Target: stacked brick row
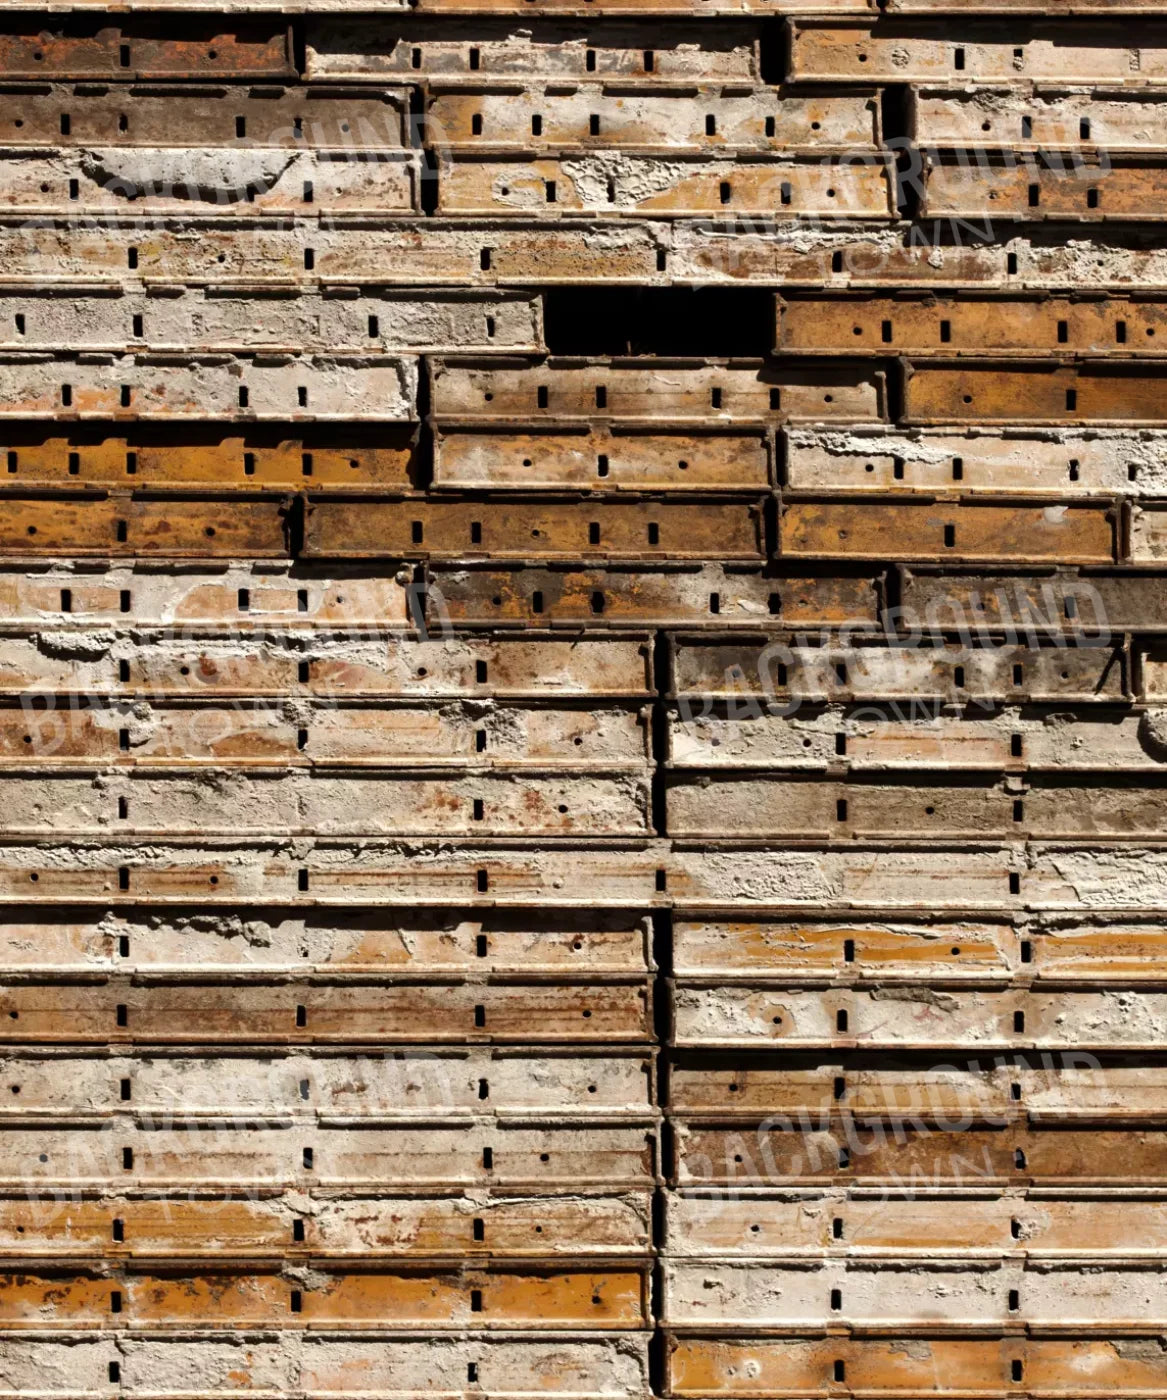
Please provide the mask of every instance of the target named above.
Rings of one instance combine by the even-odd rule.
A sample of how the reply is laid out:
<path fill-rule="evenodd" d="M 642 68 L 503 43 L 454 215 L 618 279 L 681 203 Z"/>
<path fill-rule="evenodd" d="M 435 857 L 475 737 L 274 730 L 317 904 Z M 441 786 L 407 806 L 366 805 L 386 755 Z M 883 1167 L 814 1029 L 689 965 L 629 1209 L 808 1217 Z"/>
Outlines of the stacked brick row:
<path fill-rule="evenodd" d="M 15 1396 L 571 1396 L 581 1400 L 801 1400 L 809 1395 L 1167 1396 L 1162 1253 L 1167 1237 L 1164 866 L 1167 657 L 1167 257 L 1158 228 L 1167 162 L 1167 30 L 1147 0 L 422 0 L 398 3 L 103 8 L 76 0 L 37 17 L 0 1 L 0 1029 L 0 1388 Z"/>

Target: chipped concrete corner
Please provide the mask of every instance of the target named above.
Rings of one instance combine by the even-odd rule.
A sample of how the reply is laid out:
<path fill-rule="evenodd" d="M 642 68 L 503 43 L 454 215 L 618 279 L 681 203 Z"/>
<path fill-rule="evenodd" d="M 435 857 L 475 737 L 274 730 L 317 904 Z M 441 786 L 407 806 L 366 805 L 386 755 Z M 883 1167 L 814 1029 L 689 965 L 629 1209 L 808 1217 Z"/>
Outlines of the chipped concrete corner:
<path fill-rule="evenodd" d="M 1160 0 L 231 0 L 0 1 L 0 1241 L 0 1390 L 8 1400 L 318 1399 L 815 1400 L 942 1397 L 1167 1400 L 1167 327 L 1167 29 Z"/>

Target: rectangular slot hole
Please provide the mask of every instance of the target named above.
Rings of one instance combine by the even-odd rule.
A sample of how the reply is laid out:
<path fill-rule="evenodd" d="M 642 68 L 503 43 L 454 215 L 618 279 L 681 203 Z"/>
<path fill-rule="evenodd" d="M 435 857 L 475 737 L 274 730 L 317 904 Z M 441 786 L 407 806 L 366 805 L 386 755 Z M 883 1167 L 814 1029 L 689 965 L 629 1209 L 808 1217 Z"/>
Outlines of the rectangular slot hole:
<path fill-rule="evenodd" d="M 1033 134 L 1033 122 L 1031 117 L 1027 116 L 1023 116 L 1021 120 L 1021 139 L 1026 140 L 1032 139 Z"/>
<path fill-rule="evenodd" d="M 1014 1032 L 1020 1033 L 1025 1031 L 1025 1013 L 1022 1011 L 1015 1011 L 1013 1015 L 1013 1026 Z"/>
<path fill-rule="evenodd" d="M 1068 323 L 1065 319 L 1057 321 L 1057 340 L 1059 344 L 1067 344 L 1069 339 L 1068 330 Z"/>

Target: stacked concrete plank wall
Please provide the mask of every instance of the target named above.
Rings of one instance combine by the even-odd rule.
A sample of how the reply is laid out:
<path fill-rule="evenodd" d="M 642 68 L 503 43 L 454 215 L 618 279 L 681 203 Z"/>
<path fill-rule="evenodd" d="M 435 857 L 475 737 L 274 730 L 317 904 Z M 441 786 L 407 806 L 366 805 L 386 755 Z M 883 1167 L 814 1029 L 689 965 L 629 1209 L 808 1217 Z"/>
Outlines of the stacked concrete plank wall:
<path fill-rule="evenodd" d="M 1167 19 L 1153 0 L 402 0 L 0 4 L 0 1395 L 12 1397 L 688 1400 L 1167 1397 L 1167 229 Z"/>

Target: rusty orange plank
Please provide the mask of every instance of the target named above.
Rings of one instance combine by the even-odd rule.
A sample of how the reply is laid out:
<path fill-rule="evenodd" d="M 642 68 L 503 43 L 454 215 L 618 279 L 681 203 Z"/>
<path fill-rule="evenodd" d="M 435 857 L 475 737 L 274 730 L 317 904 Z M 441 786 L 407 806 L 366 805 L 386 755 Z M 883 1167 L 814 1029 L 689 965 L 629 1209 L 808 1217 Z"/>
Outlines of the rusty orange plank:
<path fill-rule="evenodd" d="M 407 983 L 371 987 L 197 986 L 134 988 L 14 983 L 0 1000 L 5 1011 L 0 1037 L 12 1043 L 211 1043 L 337 1044 L 385 1039 L 400 1042 L 550 1042 L 643 1041 L 650 1036 L 651 1010 L 643 984 L 498 985 L 482 988 Z"/>
<path fill-rule="evenodd" d="M 778 350 L 791 354 L 950 355 L 1077 355 L 1138 356 L 1167 354 L 1167 303 L 1153 299 L 1040 297 L 926 297 L 873 295 L 829 298 L 785 296 L 779 303 Z"/>
<path fill-rule="evenodd" d="M 906 560 L 1021 562 L 1054 560 L 1068 563 L 1097 564 L 1114 562 L 1117 545 L 1114 513 L 1105 506 L 1061 505 L 1054 507 L 980 505 L 975 502 L 828 502 L 786 502 L 780 518 L 780 553 L 791 558 L 875 558 L 887 552 L 887 541 L 894 538 L 896 554 Z"/>
<path fill-rule="evenodd" d="M 0 455 L 6 466 L 0 485 L 26 489 L 97 487 L 107 489 L 200 489 L 249 491 L 324 488 L 330 490 L 400 488 L 407 486 L 413 454 L 411 429 L 386 427 L 374 442 L 360 435 L 308 433 L 290 438 L 258 432 L 227 434 L 190 426 L 180 436 L 131 431 L 108 437 L 98 429 L 82 429 L 69 433 L 24 431 L 0 426 Z"/>
<path fill-rule="evenodd" d="M 983 363 L 952 366 L 924 361 L 910 365 L 906 393 L 907 418 L 918 423 L 969 422 L 1132 423 L 1154 425 L 1167 420 L 1167 400 L 1162 389 L 1167 378 L 1157 367 L 1119 365 L 1073 365 L 1025 362 L 1007 367 Z"/>
<path fill-rule="evenodd" d="M 135 85 L 132 91 L 75 86 L 39 84 L 7 91 L 12 116 L 0 116 L 0 136 L 7 147 L 136 146 L 171 146 L 177 134 L 186 146 L 245 149 L 250 146 L 285 146 L 299 118 L 299 145 L 306 149 L 348 146 L 358 130 L 363 149 L 399 149 L 404 143 L 401 95 L 393 91 L 322 89 L 309 92 L 275 86 L 265 89 L 193 88 L 187 91 Z M 41 70 L 51 57 L 46 52 L 36 66 Z M 124 78 L 119 59 L 119 70 L 110 77 Z M 184 32 L 190 21 L 181 21 Z"/>
<path fill-rule="evenodd" d="M 996 165 L 987 160 L 973 164 L 930 162 L 925 172 L 922 211 L 925 218 L 984 218 L 1035 221 L 1043 220 L 1126 221 L 1150 222 L 1162 218 L 1164 194 L 1167 190 L 1167 165 L 1116 157 L 1095 165 L 1084 162 L 1068 170 L 1052 170 L 1036 161 L 1029 165 Z"/>
<path fill-rule="evenodd" d="M 871 574 L 829 577 L 775 578 L 761 572 L 733 571 L 706 564 L 690 572 L 605 569 L 554 571 L 528 567 L 507 572 L 462 570 L 436 564 L 430 574 L 431 599 L 439 615 L 463 626 L 529 625 L 662 626 L 756 629 L 762 619 L 779 617 L 792 625 L 829 625 L 846 622 L 862 630 L 877 625 L 878 582 Z"/>
<path fill-rule="evenodd" d="M 854 1340 L 850 1338 L 739 1339 L 678 1339 L 672 1346 L 668 1361 L 671 1393 L 678 1396 L 791 1397 L 829 1394 L 841 1384 L 862 1399 L 889 1394 L 942 1395 L 953 1391 L 995 1399 L 1018 1393 L 1018 1384 L 1049 1396 L 1074 1396 L 1087 1392 L 1119 1396 L 1159 1396 L 1167 1392 L 1163 1360 L 1147 1348 L 1118 1337 L 1043 1339 L 1009 1336 L 1000 1338 Z"/>
<path fill-rule="evenodd" d="M 715 558 L 736 561 L 763 559 L 762 503 L 715 501 L 694 505 L 682 503 L 596 502 L 529 505 L 487 502 L 445 503 L 426 498 L 406 499 L 391 503 L 348 504 L 313 501 L 309 509 L 304 553 L 309 556 L 349 558 L 559 558 L 572 561 L 594 558 L 668 560 Z"/>
<path fill-rule="evenodd" d="M 111 498 L 8 498 L 4 499 L 0 513 L 0 553 L 8 555 L 53 554 L 98 555 L 137 555 L 178 558 L 254 556 L 278 558 L 288 555 L 285 521 L 286 507 L 283 502 L 158 501 Z"/>
<path fill-rule="evenodd" d="M 49 77 L 80 80 L 287 79 L 296 77 L 290 31 L 278 21 L 225 23 L 195 19 L 183 23 L 184 37 L 173 36 L 171 21 L 146 18 L 127 18 L 118 25 L 103 24 L 104 15 L 93 19 L 80 17 L 57 20 L 55 27 L 8 22 L 0 36 L 0 77 L 42 81 Z"/>

